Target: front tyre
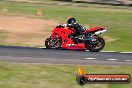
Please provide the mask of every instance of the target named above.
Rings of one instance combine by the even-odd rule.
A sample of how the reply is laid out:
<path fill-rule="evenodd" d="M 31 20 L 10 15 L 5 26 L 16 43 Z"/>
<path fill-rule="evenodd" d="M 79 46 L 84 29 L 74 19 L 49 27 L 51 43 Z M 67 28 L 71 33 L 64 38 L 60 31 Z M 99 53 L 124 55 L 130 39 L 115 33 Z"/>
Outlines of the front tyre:
<path fill-rule="evenodd" d="M 46 48 L 61 48 L 62 42 L 61 43 L 61 38 L 55 38 L 49 37 L 45 40 L 45 44 Z"/>
<path fill-rule="evenodd" d="M 104 48 L 105 44 L 105 43 L 104 39 L 98 36 L 95 38 L 97 40 L 93 42 L 93 41 L 86 42 L 85 45 L 85 46 L 89 51 L 94 52 L 98 52 Z"/>

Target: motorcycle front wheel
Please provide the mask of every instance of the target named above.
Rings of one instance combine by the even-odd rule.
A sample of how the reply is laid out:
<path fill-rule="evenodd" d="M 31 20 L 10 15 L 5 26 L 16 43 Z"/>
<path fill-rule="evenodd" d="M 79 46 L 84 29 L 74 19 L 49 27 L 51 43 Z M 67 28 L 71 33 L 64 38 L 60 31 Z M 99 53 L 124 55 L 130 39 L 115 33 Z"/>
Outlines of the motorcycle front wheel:
<path fill-rule="evenodd" d="M 61 43 L 61 38 L 52 38 L 51 36 L 49 37 L 45 40 L 45 44 L 46 48 L 57 48 L 55 49 L 60 48 L 61 48 L 62 42 Z"/>
<path fill-rule="evenodd" d="M 104 48 L 105 44 L 105 43 L 104 39 L 98 36 L 97 35 L 95 39 L 97 40 L 93 42 L 94 41 L 89 41 L 85 42 L 85 46 L 89 51 L 94 52 L 98 52 Z"/>

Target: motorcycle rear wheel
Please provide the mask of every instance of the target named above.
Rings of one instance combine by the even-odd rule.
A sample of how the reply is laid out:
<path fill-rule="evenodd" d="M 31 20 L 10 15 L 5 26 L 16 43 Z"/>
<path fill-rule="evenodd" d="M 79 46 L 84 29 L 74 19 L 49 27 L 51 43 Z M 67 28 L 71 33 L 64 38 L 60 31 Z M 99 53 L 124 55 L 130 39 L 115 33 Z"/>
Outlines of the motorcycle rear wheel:
<path fill-rule="evenodd" d="M 51 36 L 49 37 L 45 40 L 45 44 L 46 48 L 55 48 L 53 49 L 61 48 L 62 43 L 61 38 L 52 38 Z"/>
<path fill-rule="evenodd" d="M 97 38 L 97 44 L 93 45 L 90 44 L 90 42 L 85 42 L 85 46 L 89 51 L 94 52 L 98 52 L 104 48 L 105 44 L 105 43 L 104 39 L 98 36 L 97 36 L 96 40 Z"/>

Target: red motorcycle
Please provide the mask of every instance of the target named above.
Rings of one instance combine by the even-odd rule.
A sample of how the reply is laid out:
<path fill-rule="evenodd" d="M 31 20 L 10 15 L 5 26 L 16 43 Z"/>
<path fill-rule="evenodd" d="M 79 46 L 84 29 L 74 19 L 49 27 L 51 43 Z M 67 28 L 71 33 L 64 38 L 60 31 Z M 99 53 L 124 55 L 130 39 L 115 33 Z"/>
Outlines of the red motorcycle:
<path fill-rule="evenodd" d="M 85 28 L 83 32 L 79 35 L 74 36 L 74 38 L 78 41 L 76 42 L 75 43 L 71 37 L 68 37 L 72 34 L 75 34 L 76 32 L 75 28 L 73 27 L 67 27 L 60 25 L 56 27 L 55 27 L 52 32 L 51 36 L 49 37 L 45 40 L 45 44 L 46 48 L 53 48 L 57 49 L 60 48 L 65 49 L 80 50 L 88 50 L 93 52 L 97 52 L 103 49 L 105 45 L 105 43 L 104 39 L 98 36 L 99 35 L 107 31 L 107 29 L 103 27 L 94 27 L 87 29 Z"/>

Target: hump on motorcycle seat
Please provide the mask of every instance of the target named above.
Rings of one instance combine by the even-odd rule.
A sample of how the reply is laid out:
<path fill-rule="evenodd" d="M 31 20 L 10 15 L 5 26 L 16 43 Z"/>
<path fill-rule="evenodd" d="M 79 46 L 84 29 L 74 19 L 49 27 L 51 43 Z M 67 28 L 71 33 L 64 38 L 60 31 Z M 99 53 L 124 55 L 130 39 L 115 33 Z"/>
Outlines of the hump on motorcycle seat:
<path fill-rule="evenodd" d="M 91 31 L 89 32 L 94 32 L 102 30 L 106 30 L 105 29 L 104 27 L 93 27 L 87 30 Z"/>

